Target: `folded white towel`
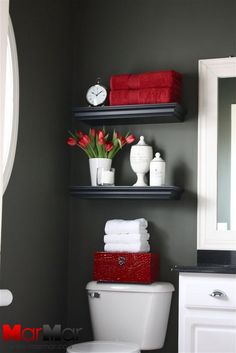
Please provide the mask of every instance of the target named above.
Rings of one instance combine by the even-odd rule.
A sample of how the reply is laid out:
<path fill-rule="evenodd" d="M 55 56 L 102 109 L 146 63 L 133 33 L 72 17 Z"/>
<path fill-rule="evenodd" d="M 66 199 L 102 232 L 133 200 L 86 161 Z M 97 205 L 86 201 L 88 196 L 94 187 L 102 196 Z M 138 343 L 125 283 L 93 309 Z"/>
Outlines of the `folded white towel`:
<path fill-rule="evenodd" d="M 132 252 L 136 253 L 143 252 L 149 252 L 150 250 L 150 246 L 148 242 L 146 241 L 144 242 L 139 242 L 131 244 L 120 243 L 110 244 L 112 243 L 106 244 L 105 245 L 104 250 L 107 252 Z"/>
<path fill-rule="evenodd" d="M 147 219 L 141 218 L 140 219 L 130 220 L 115 219 L 107 221 L 105 225 L 105 233 L 110 235 L 111 234 L 123 234 L 132 233 L 139 234 L 141 233 L 147 228 L 148 224 L 146 220 Z"/>
<path fill-rule="evenodd" d="M 132 235 L 141 236 L 145 236 L 145 237 L 149 236 L 148 230 L 146 229 L 145 229 L 141 230 L 141 231 L 137 233 L 133 232 L 132 234 L 132 232 L 128 233 L 114 233 L 106 234 L 104 235 L 114 236 L 123 235 L 127 237 L 134 236 Z"/>
<path fill-rule="evenodd" d="M 149 240 L 150 236 L 151 235 L 147 232 L 145 232 L 141 234 L 118 234 L 104 235 L 104 242 L 107 243 L 134 243 Z"/>

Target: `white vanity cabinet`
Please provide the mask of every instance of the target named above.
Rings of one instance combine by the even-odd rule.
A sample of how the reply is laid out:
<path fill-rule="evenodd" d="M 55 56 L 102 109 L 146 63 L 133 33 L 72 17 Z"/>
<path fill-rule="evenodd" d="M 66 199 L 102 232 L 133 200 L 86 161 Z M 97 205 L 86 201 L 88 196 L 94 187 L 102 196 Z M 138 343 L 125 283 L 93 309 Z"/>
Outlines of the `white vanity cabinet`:
<path fill-rule="evenodd" d="M 236 274 L 199 273 L 180 272 L 179 277 L 179 353 L 236 353 Z"/>

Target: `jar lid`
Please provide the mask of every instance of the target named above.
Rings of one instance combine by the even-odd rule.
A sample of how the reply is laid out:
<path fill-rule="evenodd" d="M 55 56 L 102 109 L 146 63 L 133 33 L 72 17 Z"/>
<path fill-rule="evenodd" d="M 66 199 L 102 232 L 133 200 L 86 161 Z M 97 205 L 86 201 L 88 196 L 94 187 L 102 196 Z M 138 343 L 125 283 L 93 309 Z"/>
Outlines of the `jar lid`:
<path fill-rule="evenodd" d="M 154 159 L 150 162 L 164 162 L 164 160 L 159 156 L 161 156 L 159 152 L 157 152 L 156 154 L 155 152 L 155 156 Z"/>
<path fill-rule="evenodd" d="M 145 141 L 144 138 L 144 136 L 140 136 L 140 140 L 139 141 L 136 145 L 137 146 L 148 146 Z"/>

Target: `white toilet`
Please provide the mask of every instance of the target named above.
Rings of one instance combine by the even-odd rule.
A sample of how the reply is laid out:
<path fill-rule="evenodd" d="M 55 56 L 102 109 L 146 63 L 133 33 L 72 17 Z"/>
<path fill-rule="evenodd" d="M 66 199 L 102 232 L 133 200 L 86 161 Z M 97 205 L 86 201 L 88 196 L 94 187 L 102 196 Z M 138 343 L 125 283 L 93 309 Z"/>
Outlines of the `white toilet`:
<path fill-rule="evenodd" d="M 158 282 L 148 285 L 135 284 L 99 283 L 93 281 L 88 283 L 86 287 L 88 294 L 90 313 L 95 341 L 76 344 L 68 347 L 67 353 L 138 353 L 142 350 L 150 350 L 162 348 L 164 344 L 170 308 L 172 294 L 174 287 L 171 283 Z"/>

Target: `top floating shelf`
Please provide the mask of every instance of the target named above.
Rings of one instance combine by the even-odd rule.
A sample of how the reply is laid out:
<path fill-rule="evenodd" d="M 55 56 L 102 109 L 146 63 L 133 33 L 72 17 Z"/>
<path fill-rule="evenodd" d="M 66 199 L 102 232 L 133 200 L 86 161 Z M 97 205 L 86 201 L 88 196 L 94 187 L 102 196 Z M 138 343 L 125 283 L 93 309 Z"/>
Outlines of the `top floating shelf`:
<path fill-rule="evenodd" d="M 135 124 L 148 124 L 171 123 L 179 122 L 183 121 L 186 111 L 180 104 L 176 103 L 167 103 L 165 104 L 147 104 L 119 106 L 86 107 L 76 107 L 72 109 L 73 117 L 87 124 L 92 126 L 101 125 L 112 125 Z"/>

